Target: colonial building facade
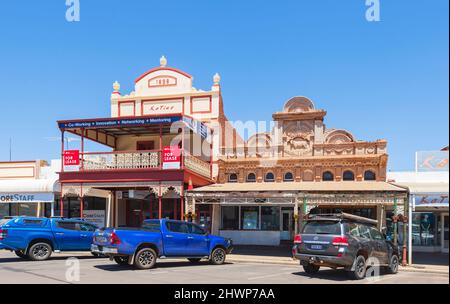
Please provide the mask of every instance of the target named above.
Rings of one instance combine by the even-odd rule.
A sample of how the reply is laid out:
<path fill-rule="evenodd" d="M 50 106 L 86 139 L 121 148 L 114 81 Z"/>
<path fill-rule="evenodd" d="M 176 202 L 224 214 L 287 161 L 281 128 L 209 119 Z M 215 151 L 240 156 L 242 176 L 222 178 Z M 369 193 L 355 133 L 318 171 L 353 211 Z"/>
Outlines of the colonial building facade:
<path fill-rule="evenodd" d="M 379 228 L 389 225 L 391 216 L 400 212 L 399 206 L 404 206 L 406 195 L 406 189 L 386 183 L 386 167 L 388 158 L 385 139 L 371 142 L 358 140 L 347 130 L 326 128 L 324 121 L 327 111 L 316 109 L 312 101 L 304 97 L 294 97 L 286 102 L 282 111 L 273 114 L 274 126 L 271 132 L 255 134 L 242 144 L 237 144 L 231 148 L 224 146 L 218 163 L 219 169 L 217 184 L 195 189 L 188 193 L 187 208 L 190 210 L 209 209 L 213 215 L 210 228 L 214 233 L 233 238 L 236 244 L 278 245 L 283 240 L 291 240 L 300 227 L 306 214 L 313 212 L 323 212 L 328 213 L 343 211 L 379 220 Z"/>
<path fill-rule="evenodd" d="M 167 59 L 163 56 L 160 60 L 160 66 L 147 71 L 135 80 L 135 90 L 128 94 L 121 94 L 119 81 L 114 83 L 110 102 L 111 116 L 106 118 L 93 118 L 58 121 L 58 126 L 61 131 L 61 156 L 63 160 L 59 177 L 61 188 L 61 200 L 57 207 L 56 213 L 66 217 L 68 206 L 65 201 L 70 200 L 72 208 L 80 210 L 79 215 L 83 217 L 86 205 L 86 198 L 96 196 L 108 198 L 105 210 L 107 226 L 140 226 L 144 219 L 159 218 L 186 219 L 186 211 L 183 197 L 187 189 L 210 184 L 218 176 L 218 153 L 212 152 L 222 146 L 231 148 L 225 137 L 237 139 L 224 114 L 219 75 L 214 75 L 211 90 L 205 91 L 194 88 L 192 76 L 180 70 L 167 66 Z M 67 133 L 81 137 L 79 150 L 67 150 L 64 146 L 64 138 Z M 86 151 L 85 144 L 88 140 L 104 146 L 100 151 Z"/>

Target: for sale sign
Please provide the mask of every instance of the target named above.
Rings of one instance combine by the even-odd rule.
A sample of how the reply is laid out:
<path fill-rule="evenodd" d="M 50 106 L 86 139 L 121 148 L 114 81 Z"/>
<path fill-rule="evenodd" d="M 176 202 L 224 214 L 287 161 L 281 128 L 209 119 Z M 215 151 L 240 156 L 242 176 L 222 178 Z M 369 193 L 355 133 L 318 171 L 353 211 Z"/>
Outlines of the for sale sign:
<path fill-rule="evenodd" d="M 64 166 L 76 166 L 80 165 L 79 150 L 66 150 L 65 152 L 64 150 L 63 156 Z"/>
<path fill-rule="evenodd" d="M 181 155 L 181 151 L 179 147 L 177 146 L 168 146 L 163 148 L 163 169 L 180 169 Z"/>

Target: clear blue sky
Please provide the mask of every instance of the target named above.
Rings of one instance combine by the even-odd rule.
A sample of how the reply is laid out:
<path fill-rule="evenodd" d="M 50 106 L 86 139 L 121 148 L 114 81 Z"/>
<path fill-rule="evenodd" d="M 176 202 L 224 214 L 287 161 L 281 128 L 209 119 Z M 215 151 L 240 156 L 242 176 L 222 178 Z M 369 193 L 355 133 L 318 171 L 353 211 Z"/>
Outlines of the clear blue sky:
<path fill-rule="evenodd" d="M 9 160 L 9 137 L 13 138 L 13 160 L 50 159 L 59 157 L 59 142 L 50 139 L 59 135 L 55 120 L 108 116 L 111 87 L 114 80 L 121 81 L 123 93 L 132 91 L 135 77 L 159 64 L 158 59 L 164 53 L 170 64 L 193 75 L 195 87 L 209 90 L 214 72 L 221 73 L 225 110 L 230 120 L 270 120 L 272 113 L 281 109 L 285 101 L 295 95 L 307 96 L 315 102 L 316 106 L 327 110 L 326 127 L 347 129 L 361 140 L 388 139 L 389 170 L 409 170 L 414 168 L 414 151 L 419 150 L 435 150 L 448 144 L 449 128 L 449 79 L 448 0 L 381 0 L 381 23 L 368 23 L 365 18 L 365 0 L 237 1 L 233 0 L 157 1 L 81 0 L 81 22 L 70 23 L 65 20 L 65 0 L 37 1 L 1 0 L 0 8 L 0 160 Z"/>

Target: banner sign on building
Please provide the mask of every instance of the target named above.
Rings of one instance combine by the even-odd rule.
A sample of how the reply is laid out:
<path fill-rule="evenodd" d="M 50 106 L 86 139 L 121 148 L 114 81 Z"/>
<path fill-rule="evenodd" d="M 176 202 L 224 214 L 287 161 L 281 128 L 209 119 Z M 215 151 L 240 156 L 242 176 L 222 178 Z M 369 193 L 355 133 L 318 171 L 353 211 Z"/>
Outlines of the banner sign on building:
<path fill-rule="evenodd" d="M 105 226 L 105 211 L 103 210 L 83 210 L 83 217 L 86 221 L 96 225 L 101 228 Z"/>
<path fill-rule="evenodd" d="M 194 132 L 198 134 L 204 139 L 206 139 L 208 136 L 208 127 L 204 124 L 196 120 L 189 117 L 183 117 L 183 122 Z"/>
<path fill-rule="evenodd" d="M 44 192 L 42 193 L 0 193 L 0 203 L 30 203 L 49 202 L 53 202 L 54 200 L 54 194 L 50 192 Z"/>
<path fill-rule="evenodd" d="M 449 151 L 420 151 L 416 153 L 416 172 L 428 172 L 445 171 L 449 171 Z"/>
<path fill-rule="evenodd" d="M 415 197 L 415 207 L 449 207 L 449 199 L 448 194 L 441 194 L 443 195 L 418 196 Z"/>
<path fill-rule="evenodd" d="M 148 125 L 159 124 L 170 124 L 181 120 L 180 116 L 172 116 L 168 117 L 142 118 L 120 119 L 106 119 L 92 120 L 80 121 L 60 122 L 58 125 L 60 129 L 76 129 L 81 128 L 112 127 L 110 128 L 119 127 L 127 127 Z"/>
<path fill-rule="evenodd" d="M 79 150 L 65 150 L 63 153 L 63 162 L 64 166 L 79 166 L 80 164 L 80 155 Z"/>
<path fill-rule="evenodd" d="M 179 147 L 177 146 L 167 146 L 163 148 L 163 169 L 180 169 L 181 155 L 181 151 Z"/>

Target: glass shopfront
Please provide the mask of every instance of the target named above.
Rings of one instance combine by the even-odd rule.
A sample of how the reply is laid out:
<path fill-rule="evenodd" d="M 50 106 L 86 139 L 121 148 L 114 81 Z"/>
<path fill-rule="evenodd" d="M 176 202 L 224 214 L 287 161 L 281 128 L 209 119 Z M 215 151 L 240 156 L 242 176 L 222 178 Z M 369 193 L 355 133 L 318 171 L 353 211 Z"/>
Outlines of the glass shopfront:
<path fill-rule="evenodd" d="M 106 198 L 98 197 L 91 197 L 87 196 L 83 198 L 83 209 L 85 216 L 90 215 L 91 211 L 100 211 L 98 216 L 103 215 L 104 219 L 106 216 Z M 63 201 L 63 217 L 68 218 L 81 218 L 80 197 L 65 197 Z M 54 209 L 54 216 L 60 216 L 60 200 L 59 196 L 55 198 Z M 51 204 L 46 204 L 45 213 L 46 218 L 51 216 Z"/>
<path fill-rule="evenodd" d="M 0 218 L 4 218 L 6 216 L 27 216 L 38 217 L 44 215 L 42 210 L 51 208 L 51 203 L 0 203 Z"/>
<path fill-rule="evenodd" d="M 428 212 L 414 212 L 412 219 L 412 242 L 413 246 L 440 246 L 440 239 L 438 236 L 438 232 L 439 218 L 434 213 Z"/>
<path fill-rule="evenodd" d="M 221 206 L 221 230 L 250 230 L 273 231 L 280 231 L 281 226 L 279 222 L 283 221 L 281 214 L 286 208 L 278 206 Z M 287 208 L 289 209 L 293 212 L 293 208 Z"/>

